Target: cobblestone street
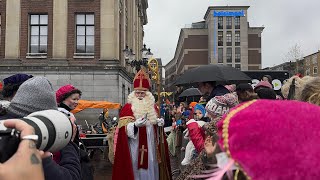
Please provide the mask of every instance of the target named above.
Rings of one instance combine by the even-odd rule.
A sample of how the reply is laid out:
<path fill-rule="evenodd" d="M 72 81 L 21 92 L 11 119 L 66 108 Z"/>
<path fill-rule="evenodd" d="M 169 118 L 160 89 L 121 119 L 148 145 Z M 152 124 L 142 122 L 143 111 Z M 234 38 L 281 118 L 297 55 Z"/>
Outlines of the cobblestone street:
<path fill-rule="evenodd" d="M 111 180 L 112 176 L 112 165 L 108 159 L 103 158 L 103 153 L 99 151 L 97 151 L 92 160 L 92 163 L 95 167 L 94 180 Z M 180 171 L 177 169 L 181 169 L 180 163 L 183 158 L 180 158 L 184 156 L 184 153 L 180 151 L 178 151 L 177 156 L 173 157 L 170 157 L 171 167 L 173 174 L 173 176 L 174 178 L 178 176 Z"/>

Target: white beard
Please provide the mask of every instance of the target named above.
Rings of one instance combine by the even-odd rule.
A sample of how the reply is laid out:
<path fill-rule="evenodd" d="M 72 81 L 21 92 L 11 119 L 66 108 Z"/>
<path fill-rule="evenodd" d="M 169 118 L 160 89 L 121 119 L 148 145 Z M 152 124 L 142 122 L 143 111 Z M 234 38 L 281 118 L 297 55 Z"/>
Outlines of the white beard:
<path fill-rule="evenodd" d="M 151 124 L 157 124 L 157 117 L 158 117 L 154 107 L 155 101 L 155 100 L 152 94 L 148 91 L 146 92 L 146 96 L 141 100 L 138 99 L 135 95 L 135 91 L 133 91 L 128 97 L 128 104 L 129 102 L 132 106 L 132 110 L 135 118 L 137 119 L 145 117 L 146 113 L 148 119 Z"/>

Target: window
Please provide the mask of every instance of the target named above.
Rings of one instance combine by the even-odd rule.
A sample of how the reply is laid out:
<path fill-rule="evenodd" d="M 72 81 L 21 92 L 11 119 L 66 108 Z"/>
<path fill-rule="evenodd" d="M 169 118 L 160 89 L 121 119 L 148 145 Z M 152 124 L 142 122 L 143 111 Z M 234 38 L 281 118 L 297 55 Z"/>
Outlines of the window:
<path fill-rule="evenodd" d="M 79 55 L 94 55 L 94 29 L 95 31 L 94 22 L 94 14 L 77 14 L 76 17 L 76 54 Z"/>
<path fill-rule="evenodd" d="M 36 14 L 38 15 L 32 14 L 34 15 L 30 15 L 29 26 L 30 32 L 29 39 L 29 51 L 28 55 L 47 55 L 47 50 L 48 30 L 48 15 L 42 15 Z"/>
<path fill-rule="evenodd" d="M 318 67 L 316 66 L 314 67 L 313 68 L 313 74 L 317 74 L 318 72 Z"/>
<path fill-rule="evenodd" d="M 218 29 L 223 29 L 223 17 L 218 17 Z"/>
<path fill-rule="evenodd" d="M 241 62 L 241 48 L 240 47 L 236 47 L 235 50 L 235 60 L 236 64 L 237 62 Z"/>
<path fill-rule="evenodd" d="M 235 18 L 235 29 L 240 29 L 240 17 L 238 16 L 236 17 Z"/>
<path fill-rule="evenodd" d="M 305 73 L 307 77 L 308 76 L 310 75 L 310 69 L 308 68 Z"/>
<path fill-rule="evenodd" d="M 218 46 L 223 46 L 223 33 L 224 32 L 220 31 L 218 33 Z"/>
<path fill-rule="evenodd" d="M 240 46 L 240 31 L 235 31 L 235 46 Z"/>
<path fill-rule="evenodd" d="M 228 64 L 226 65 L 232 67 L 232 64 Z"/>
<path fill-rule="evenodd" d="M 241 64 L 235 64 L 235 68 L 241 70 Z"/>
<path fill-rule="evenodd" d="M 226 37 L 227 46 L 232 46 L 232 32 L 230 31 L 228 31 Z"/>
<path fill-rule="evenodd" d="M 223 63 L 223 48 L 218 48 L 218 63 Z"/>
<path fill-rule="evenodd" d="M 226 29 L 232 29 L 232 17 L 226 17 Z"/>
<path fill-rule="evenodd" d="M 232 48 L 227 48 L 226 59 L 227 57 L 227 63 L 232 63 Z"/>

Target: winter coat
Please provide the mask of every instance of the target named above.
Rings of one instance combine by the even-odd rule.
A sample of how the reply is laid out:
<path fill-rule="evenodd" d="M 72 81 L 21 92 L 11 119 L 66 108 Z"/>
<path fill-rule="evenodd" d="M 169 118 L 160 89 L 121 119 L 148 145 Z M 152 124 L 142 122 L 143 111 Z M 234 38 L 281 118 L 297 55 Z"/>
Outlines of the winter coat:
<path fill-rule="evenodd" d="M 230 91 L 228 89 L 221 85 L 217 85 L 210 94 L 211 95 L 207 98 L 208 102 L 207 100 L 208 103 L 213 97 L 218 96 L 224 95 L 228 93 L 230 93 Z"/>
<path fill-rule="evenodd" d="M 45 178 L 47 180 L 57 180 L 55 179 L 64 180 L 80 180 L 81 178 L 81 168 L 79 156 L 78 148 L 76 144 L 72 142 L 70 142 L 67 146 L 60 151 L 62 155 L 60 160 L 59 165 L 51 159 L 51 157 L 45 159 L 44 158 L 42 163 L 43 165 L 44 172 Z"/>
<path fill-rule="evenodd" d="M 205 133 L 204 132 L 202 129 L 202 128 L 198 123 L 198 122 L 193 119 L 187 122 L 187 126 L 189 133 L 189 137 L 190 139 L 193 143 L 197 152 L 199 153 L 203 150 L 204 146 Z"/>
<path fill-rule="evenodd" d="M 80 179 L 83 180 L 93 180 L 94 168 L 90 161 L 88 152 L 84 148 L 80 148 L 80 144 L 83 144 L 82 140 L 79 137 L 79 132 L 77 129 L 77 133 L 76 136 L 74 140 L 74 144 L 76 145 L 79 152 L 80 156 L 78 154 L 78 158 L 80 161 L 80 170 L 81 174 Z M 67 114 L 71 114 L 74 115 L 69 111 L 71 110 L 69 107 L 62 103 L 60 103 L 59 106 L 59 111 L 60 111 Z M 58 159 L 59 164 L 61 164 L 61 158 L 60 160 Z M 63 152 L 61 150 L 60 153 L 57 153 L 62 155 Z"/>

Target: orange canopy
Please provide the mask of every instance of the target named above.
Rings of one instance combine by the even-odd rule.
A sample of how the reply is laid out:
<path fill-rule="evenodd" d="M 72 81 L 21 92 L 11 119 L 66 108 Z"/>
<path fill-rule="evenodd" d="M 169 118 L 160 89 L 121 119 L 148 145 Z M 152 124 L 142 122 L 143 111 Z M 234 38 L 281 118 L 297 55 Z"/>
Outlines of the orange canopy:
<path fill-rule="evenodd" d="M 79 103 L 77 107 L 73 110 L 71 112 L 75 114 L 83 110 L 88 108 L 103 109 L 120 109 L 121 107 L 120 103 L 115 103 L 104 101 L 93 101 L 83 100 L 79 100 Z"/>

